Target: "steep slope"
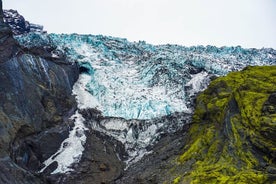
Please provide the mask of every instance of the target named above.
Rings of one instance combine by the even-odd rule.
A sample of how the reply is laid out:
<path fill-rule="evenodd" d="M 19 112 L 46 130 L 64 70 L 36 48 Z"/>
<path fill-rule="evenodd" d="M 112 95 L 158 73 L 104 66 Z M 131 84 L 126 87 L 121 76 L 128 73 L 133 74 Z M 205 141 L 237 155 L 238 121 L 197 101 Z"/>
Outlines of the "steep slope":
<path fill-rule="evenodd" d="M 223 47 L 219 48 L 211 46 L 186 47 L 175 45 L 159 45 L 155 46 L 144 42 L 129 42 L 125 39 L 98 35 L 58 34 L 51 34 L 32 33 L 25 35 L 15 37 L 21 44 L 30 48 L 35 47 L 44 47 L 53 48 L 51 53 L 55 57 L 62 55 L 72 61 L 77 61 L 80 66 L 81 74 L 74 90 L 80 108 L 87 109 L 96 109 L 104 119 L 98 120 L 87 118 L 92 129 L 102 132 L 116 139 L 125 145 L 128 156 L 125 161 L 128 165 L 135 162 L 145 155 L 151 152 L 150 147 L 158 141 L 162 134 L 171 134 L 182 129 L 184 125 L 188 123 L 193 111 L 193 101 L 196 94 L 207 86 L 211 78 L 224 75 L 231 71 L 240 70 L 249 65 L 276 65 L 276 51 L 272 49 L 244 49 L 240 47 Z"/>
<path fill-rule="evenodd" d="M 240 72 L 233 72 L 224 77 L 219 78 L 211 82 L 210 86 L 196 98 L 196 106 L 193 118 L 192 124 L 189 130 L 189 141 L 185 146 L 183 154 L 178 159 L 178 165 L 173 172 L 177 173 L 179 167 L 186 167 L 188 171 L 180 174 L 175 180 L 176 183 L 262 183 L 276 181 L 276 139 L 275 135 L 276 127 L 276 65 L 269 67 L 248 67 Z"/>
<path fill-rule="evenodd" d="M 0 183 L 44 183 L 43 178 L 36 177 L 34 173 L 28 171 L 32 168 L 38 167 L 41 158 L 37 149 L 33 147 L 31 142 L 24 141 L 25 137 L 42 131 L 46 129 L 63 123 L 66 118 L 76 106 L 75 100 L 71 93 L 73 84 L 78 79 L 78 68 L 76 64 L 62 61 L 58 58 L 54 59 L 49 58 L 48 60 L 38 54 L 34 54 L 29 50 L 22 47 L 13 38 L 12 32 L 10 28 L 3 20 L 2 2 L 1 0 L 0 15 L 0 102 L 1 100 L 0 112 Z M 53 139 L 52 146 L 49 146 L 48 151 L 55 150 L 55 146 L 59 144 L 66 136 L 66 131 L 62 131 L 56 130 L 55 133 L 50 134 L 45 133 L 45 137 L 56 137 L 56 140 Z M 41 141 L 42 148 L 47 141 Z"/>
<path fill-rule="evenodd" d="M 233 72 L 224 77 L 220 77 L 212 81 L 206 90 L 199 94 L 196 100 L 195 110 L 191 124 L 186 126 L 183 130 L 158 142 L 152 150 L 152 154 L 145 157 L 127 170 L 122 177 L 114 183 L 132 183 L 212 183 L 275 183 L 276 179 L 276 164 L 275 155 L 276 141 L 275 137 L 276 123 L 276 66 L 271 66 L 259 67 L 248 67 L 240 72 Z"/>
<path fill-rule="evenodd" d="M 220 47 L 208 46 L 186 47 L 175 45 L 151 45 L 144 42 L 129 42 L 125 39 L 104 36 L 33 33 L 26 29 L 27 22 L 14 12 L 7 21 L 17 35 L 13 40 L 11 29 L 1 20 L 0 34 L 1 38 L 0 83 L 1 102 L 0 111 L 0 183 L 111 183 L 132 183 L 195 182 L 205 183 L 242 181 L 246 183 L 271 181 L 275 180 L 275 140 L 273 136 L 275 129 L 275 95 L 267 96 L 275 91 L 275 67 L 263 67 L 249 68 L 240 73 L 229 74 L 229 77 L 215 79 L 207 90 L 198 97 L 196 110 L 191 124 L 196 95 L 207 87 L 210 81 L 219 76 L 223 76 L 232 71 L 240 70 L 249 65 L 276 65 L 276 51 L 272 49 L 244 49 L 240 47 Z M 22 20 L 23 29 L 17 30 L 12 17 Z M 260 117 L 260 107 L 263 111 L 263 118 Z"/>

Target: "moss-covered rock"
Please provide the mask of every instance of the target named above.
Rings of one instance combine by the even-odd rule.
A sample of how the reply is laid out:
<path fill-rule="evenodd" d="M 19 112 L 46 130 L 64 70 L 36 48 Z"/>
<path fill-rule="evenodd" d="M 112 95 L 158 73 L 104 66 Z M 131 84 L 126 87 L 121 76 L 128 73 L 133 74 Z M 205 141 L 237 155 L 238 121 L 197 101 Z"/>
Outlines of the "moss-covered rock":
<path fill-rule="evenodd" d="M 189 131 L 189 140 L 184 149 L 182 154 L 177 161 L 177 166 L 171 171 L 176 179 L 171 183 L 273 183 L 276 179 L 276 143 L 276 138 L 275 134 L 276 130 L 276 66 L 264 66 L 262 67 L 248 67 L 240 72 L 233 72 L 224 77 L 218 78 L 211 82 L 210 86 L 196 98 L 196 106 L 191 127 Z M 180 167 L 185 167 L 192 164 L 191 168 L 188 172 L 182 173 L 178 172 Z"/>

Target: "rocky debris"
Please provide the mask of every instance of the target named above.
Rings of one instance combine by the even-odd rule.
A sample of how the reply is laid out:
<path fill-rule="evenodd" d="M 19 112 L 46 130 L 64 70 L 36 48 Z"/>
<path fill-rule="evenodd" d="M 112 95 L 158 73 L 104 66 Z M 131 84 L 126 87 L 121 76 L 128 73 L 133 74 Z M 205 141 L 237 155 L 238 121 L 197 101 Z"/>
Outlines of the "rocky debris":
<path fill-rule="evenodd" d="M 152 119 L 150 120 L 139 120 L 135 119 L 131 120 L 127 120 L 123 118 L 109 117 L 103 117 L 100 111 L 96 109 L 86 109 L 81 111 L 84 117 L 88 122 L 92 129 L 103 133 L 121 142 L 124 146 L 125 153 L 124 155 L 122 150 L 118 150 L 122 156 L 122 160 L 126 162 L 127 166 L 133 164 L 143 157 L 144 154 L 150 153 L 154 144 L 159 141 L 162 136 L 172 134 L 177 131 L 182 130 L 183 126 L 189 123 L 191 119 L 191 114 L 180 112 L 173 113 L 170 115 Z"/>
<path fill-rule="evenodd" d="M 276 114 L 276 93 L 274 93 L 270 95 L 268 99 L 265 103 L 262 110 L 264 115 L 275 114 Z"/>
<path fill-rule="evenodd" d="M 9 9 L 11 10 L 3 10 L 4 16 L 4 22 L 5 22 L 10 26 L 13 33 L 13 35 L 17 35 L 24 34 L 31 32 L 38 32 L 45 33 L 47 32 L 43 30 L 43 26 L 36 24 L 31 23 L 25 20 L 26 19 L 15 10 Z"/>

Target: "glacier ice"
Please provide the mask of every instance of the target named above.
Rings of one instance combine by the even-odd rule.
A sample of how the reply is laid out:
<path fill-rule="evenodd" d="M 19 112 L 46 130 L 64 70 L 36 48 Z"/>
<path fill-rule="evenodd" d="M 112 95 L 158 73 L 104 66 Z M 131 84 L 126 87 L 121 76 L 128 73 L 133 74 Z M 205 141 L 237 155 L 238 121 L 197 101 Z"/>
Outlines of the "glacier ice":
<path fill-rule="evenodd" d="M 232 71 L 240 70 L 249 65 L 276 65 L 276 51 L 268 48 L 258 49 L 244 49 L 240 47 L 227 47 L 201 46 L 185 47 L 177 45 L 151 45 L 143 41 L 137 42 L 129 42 L 125 39 L 98 35 L 58 34 L 29 33 L 29 34 L 15 37 L 24 47 L 44 47 L 51 51 L 54 57 L 65 56 L 71 62 L 78 62 L 81 73 L 79 79 L 74 86 L 73 92 L 76 96 L 79 109 L 92 108 L 98 109 L 106 119 L 98 121 L 90 120 L 90 126 L 94 129 L 113 137 L 123 143 L 129 156 L 126 160 L 127 165 L 135 162 L 150 151 L 149 147 L 164 133 L 172 133 L 176 131 L 189 121 L 192 111 L 194 98 L 197 93 L 205 89 L 213 76 L 222 76 Z"/>
<path fill-rule="evenodd" d="M 239 70 L 249 65 L 270 65 L 275 64 L 275 51 L 272 49 L 243 49 L 240 47 L 223 47 L 219 48 L 212 46 L 183 47 L 176 45 L 163 45 L 155 46 L 142 42 L 129 42 L 125 39 L 101 36 L 70 34 L 51 34 L 31 33 L 26 36 L 20 36 L 16 37 L 23 45 L 28 47 L 37 46 L 52 47 L 57 51 L 64 53 L 72 61 L 77 61 L 80 65 L 90 75 L 90 79 L 85 86 L 85 89 L 92 95 L 90 99 L 93 106 L 102 112 L 104 116 L 119 117 L 127 119 L 149 119 L 166 115 L 176 112 L 189 112 L 190 110 L 187 106 L 190 97 L 184 89 L 185 87 L 193 82 L 202 83 L 198 80 L 204 80 L 205 78 L 195 74 L 202 72 L 208 78 L 209 74 L 220 75 L 224 75 L 231 71 Z M 196 93 L 195 88 L 200 86 L 193 86 L 189 94 Z M 84 76 L 80 76 L 80 80 L 83 80 Z"/>

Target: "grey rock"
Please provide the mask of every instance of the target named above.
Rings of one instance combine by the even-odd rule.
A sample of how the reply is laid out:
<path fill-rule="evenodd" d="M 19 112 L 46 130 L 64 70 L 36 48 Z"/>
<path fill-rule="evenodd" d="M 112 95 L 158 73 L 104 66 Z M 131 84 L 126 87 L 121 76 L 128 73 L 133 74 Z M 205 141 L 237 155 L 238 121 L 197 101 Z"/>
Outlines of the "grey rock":
<path fill-rule="evenodd" d="M 13 33 L 13 35 L 17 35 L 24 34 L 31 32 L 47 32 L 43 30 L 43 26 L 36 24 L 31 23 L 25 20 L 26 19 L 15 10 L 3 10 L 3 14 L 4 22 L 8 24 L 10 26 Z"/>
<path fill-rule="evenodd" d="M 71 94 L 73 84 L 78 79 L 78 69 L 77 65 L 66 61 L 60 62 L 50 58 L 46 60 L 44 57 L 27 50 L 22 49 L 13 38 L 13 34 L 9 26 L 3 20 L 2 1 L 0 1 L 0 79 L 0 102 L 1 100 L 0 110 L 0 183 L 14 183 L 18 184 L 47 183 L 44 177 L 33 172 L 41 164 L 37 161 L 50 154 L 44 147 L 34 140 L 28 138 L 33 135 L 65 122 L 76 107 L 76 103 L 74 98 Z M 56 140 L 58 144 L 64 137 Z M 37 153 L 42 151 L 46 153 L 42 154 Z"/>

